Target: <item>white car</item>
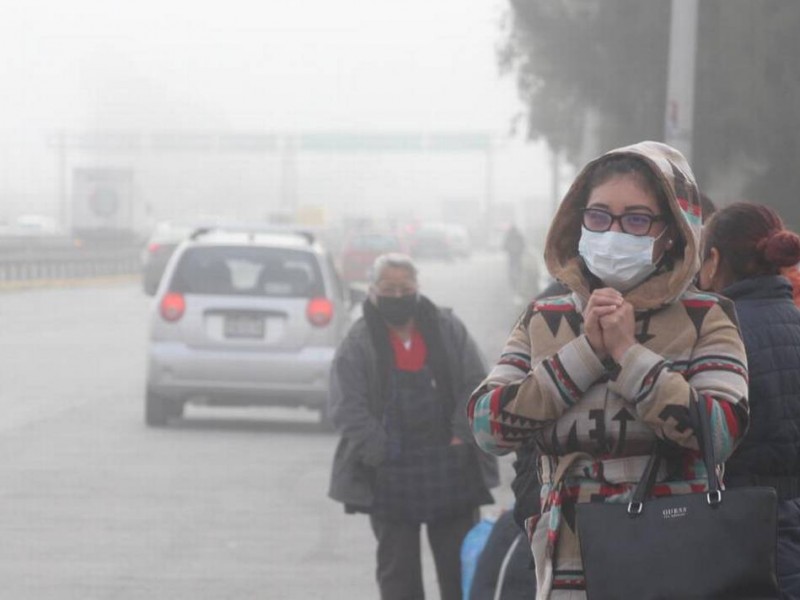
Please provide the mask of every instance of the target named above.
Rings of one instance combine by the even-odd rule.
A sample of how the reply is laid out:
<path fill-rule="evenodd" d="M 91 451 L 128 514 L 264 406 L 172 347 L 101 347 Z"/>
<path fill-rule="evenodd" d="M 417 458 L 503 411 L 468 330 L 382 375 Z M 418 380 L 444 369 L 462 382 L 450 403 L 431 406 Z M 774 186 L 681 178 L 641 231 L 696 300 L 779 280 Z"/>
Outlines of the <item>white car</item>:
<path fill-rule="evenodd" d="M 170 419 L 182 416 L 185 403 L 195 401 L 211 405 L 262 405 L 305 406 L 325 412 L 329 370 L 335 350 L 350 325 L 350 310 L 353 300 L 340 280 L 328 252 L 305 233 L 211 229 L 198 231 L 177 247 L 168 264 L 156 294 L 150 319 L 145 417 L 149 426 L 164 426 Z"/>

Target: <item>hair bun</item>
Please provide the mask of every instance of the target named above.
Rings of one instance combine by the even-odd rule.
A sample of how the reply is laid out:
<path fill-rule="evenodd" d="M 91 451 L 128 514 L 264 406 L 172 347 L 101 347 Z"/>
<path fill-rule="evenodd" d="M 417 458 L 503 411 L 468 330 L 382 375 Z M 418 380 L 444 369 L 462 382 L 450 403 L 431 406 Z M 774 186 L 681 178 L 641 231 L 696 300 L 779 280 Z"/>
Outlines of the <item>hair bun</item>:
<path fill-rule="evenodd" d="M 786 267 L 796 265 L 800 260 L 800 237 L 792 231 L 784 229 L 773 233 L 759 244 L 763 253 L 764 259 L 769 263 L 781 267 Z"/>

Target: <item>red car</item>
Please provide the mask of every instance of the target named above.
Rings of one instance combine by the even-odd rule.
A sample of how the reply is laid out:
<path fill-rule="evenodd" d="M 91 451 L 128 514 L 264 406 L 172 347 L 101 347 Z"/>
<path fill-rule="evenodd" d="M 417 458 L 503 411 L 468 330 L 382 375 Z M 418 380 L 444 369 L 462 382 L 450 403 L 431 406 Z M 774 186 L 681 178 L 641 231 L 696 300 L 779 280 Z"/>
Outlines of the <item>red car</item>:
<path fill-rule="evenodd" d="M 382 254 L 390 252 L 407 252 L 406 246 L 398 236 L 392 233 L 370 232 L 360 232 L 350 236 L 343 248 L 341 254 L 341 267 L 343 279 L 348 282 L 368 282 L 371 268 L 376 258 Z"/>

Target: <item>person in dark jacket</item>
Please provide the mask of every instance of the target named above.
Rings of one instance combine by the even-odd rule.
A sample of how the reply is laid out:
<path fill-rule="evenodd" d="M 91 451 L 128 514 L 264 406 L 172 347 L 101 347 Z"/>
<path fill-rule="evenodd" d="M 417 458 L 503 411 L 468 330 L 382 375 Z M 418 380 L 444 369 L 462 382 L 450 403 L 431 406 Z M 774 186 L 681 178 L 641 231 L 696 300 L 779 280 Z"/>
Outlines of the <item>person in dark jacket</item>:
<path fill-rule="evenodd" d="M 800 599 L 800 310 L 794 305 L 790 281 L 778 274 L 782 267 L 794 265 L 800 260 L 800 237 L 785 229 L 779 216 L 770 207 L 746 203 L 736 203 L 719 210 L 708 223 L 704 232 L 704 262 L 699 274 L 699 287 L 725 295 L 734 301 L 745 346 L 749 371 L 750 428 L 740 445 L 726 463 L 725 482 L 728 487 L 762 485 L 775 487 L 779 497 L 778 520 L 778 576 L 784 598 Z"/>
<path fill-rule="evenodd" d="M 471 391 L 485 375 L 484 361 L 462 322 L 449 310 L 437 307 L 418 291 L 416 267 L 409 257 L 397 253 L 379 256 L 373 268 L 368 300 L 363 303 L 363 317 L 355 323 L 336 352 L 330 376 L 330 415 L 341 436 L 334 459 L 329 496 L 344 504 L 346 512 L 367 512 L 378 544 L 376 573 L 382 600 L 424 599 L 420 550 L 420 525 L 425 524 L 435 563 L 442 600 L 461 600 L 460 548 L 464 536 L 477 521 L 479 505 L 494 502 L 489 489 L 499 483 L 496 460 L 476 449 L 466 417 L 465 405 Z"/>
<path fill-rule="evenodd" d="M 527 600 L 534 597 L 536 589 L 535 572 L 532 567 L 533 558 L 525 532 L 516 524 L 513 511 L 506 511 L 500 515 L 494 525 L 483 549 L 479 556 L 469 595 L 469 600 Z"/>
<path fill-rule="evenodd" d="M 525 248 L 525 239 L 521 232 L 513 223 L 508 229 L 503 240 L 503 250 L 507 253 L 509 281 L 513 284 L 516 283 L 521 273 L 522 259 Z"/>

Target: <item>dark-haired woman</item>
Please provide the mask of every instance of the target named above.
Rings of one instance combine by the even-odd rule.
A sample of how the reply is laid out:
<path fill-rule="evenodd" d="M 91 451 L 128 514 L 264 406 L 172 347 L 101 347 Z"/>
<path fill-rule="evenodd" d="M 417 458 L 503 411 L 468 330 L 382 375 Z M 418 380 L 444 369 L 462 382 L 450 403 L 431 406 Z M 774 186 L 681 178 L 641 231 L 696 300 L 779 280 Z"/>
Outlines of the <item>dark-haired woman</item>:
<path fill-rule="evenodd" d="M 704 260 L 699 279 L 700 288 L 720 293 L 734 301 L 745 344 L 749 368 L 750 429 L 726 465 L 725 480 L 729 487 L 740 485 L 768 485 L 776 488 L 779 500 L 778 576 L 784 598 L 800 598 L 800 310 L 794 305 L 790 281 L 779 274 L 782 268 L 795 265 L 800 261 L 800 237 L 785 229 L 779 216 L 769 207 L 747 203 L 736 203 L 717 212 L 706 226 L 704 233 Z"/>
<path fill-rule="evenodd" d="M 541 484 L 542 515 L 529 515 L 525 522 L 536 565 L 537 599 L 584 599 L 586 586 L 575 520 L 576 502 L 629 502 L 651 454 L 656 439 L 663 439 L 672 451 L 666 469 L 659 473 L 655 494 L 681 494 L 706 488 L 705 465 L 698 457 L 698 444 L 691 412 L 695 407 L 711 415 L 715 456 L 724 462 L 747 427 L 747 387 L 744 348 L 727 299 L 697 292 L 691 285 L 698 271 L 701 216 L 699 193 L 689 166 L 679 151 L 658 142 L 644 142 L 605 154 L 588 164 L 576 178 L 554 217 L 546 240 L 545 259 L 550 274 L 568 288 L 568 293 L 534 301 L 512 331 L 498 363 L 471 398 L 468 409 L 475 438 L 484 450 L 498 454 L 535 446 L 539 457 L 535 470 Z"/>

